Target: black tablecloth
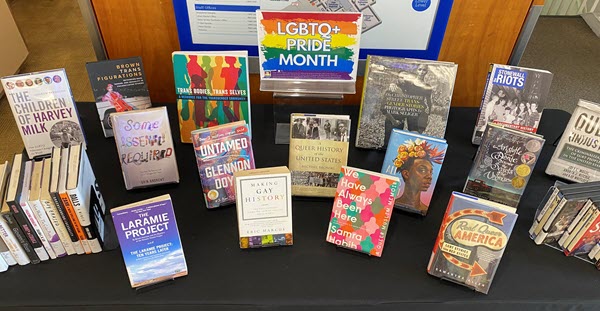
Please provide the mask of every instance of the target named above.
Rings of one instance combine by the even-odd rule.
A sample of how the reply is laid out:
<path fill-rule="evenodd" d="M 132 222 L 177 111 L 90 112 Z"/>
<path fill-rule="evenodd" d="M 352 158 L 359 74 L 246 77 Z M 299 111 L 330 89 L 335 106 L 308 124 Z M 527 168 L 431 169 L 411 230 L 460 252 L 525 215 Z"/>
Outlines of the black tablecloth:
<path fill-rule="evenodd" d="M 536 246 L 527 235 L 535 209 L 554 179 L 543 173 L 554 150 L 553 144 L 564 128 L 569 117 L 567 113 L 556 110 L 546 110 L 539 132 L 546 136 L 547 141 L 518 210 L 519 218 L 488 295 L 478 293 L 461 286 L 429 276 L 426 267 L 451 191 L 462 190 L 476 150 L 470 141 L 477 111 L 471 108 L 451 108 L 446 137 L 449 147 L 428 216 L 422 217 L 395 211 L 392 218 L 382 258 L 372 258 L 340 249 L 324 241 L 332 205 L 332 199 L 293 198 L 294 245 L 289 247 L 243 250 L 239 249 L 235 206 L 208 211 L 204 205 L 192 146 L 175 142 L 181 180 L 180 184 L 133 191 L 125 191 L 114 140 L 103 137 L 95 105 L 81 102 L 78 106 L 87 137 L 89 155 L 108 207 L 113 207 L 167 193 L 171 194 L 190 274 L 165 286 L 142 292 L 131 290 L 120 250 L 91 255 L 72 256 L 36 265 L 14 267 L 0 275 L 0 308 L 24 306 L 64 310 L 68 306 L 78 309 L 88 305 L 90 309 L 120 308 L 130 310 L 136 306 L 158 310 L 195 308 L 248 310 L 273 308 L 340 310 L 375 309 L 398 310 L 412 307 L 449 310 L 526 308 L 530 310 L 547 308 L 600 307 L 600 273 L 591 265 L 544 246 Z M 257 167 L 287 165 L 288 145 L 274 145 L 273 105 L 252 105 L 253 142 Z M 350 114 L 353 122 L 348 165 L 379 171 L 385 152 L 353 148 L 358 116 L 358 106 L 335 107 L 339 112 Z M 175 105 L 168 105 L 174 140 L 178 141 L 179 133 Z M 304 112 L 320 112 L 320 107 L 307 107 Z"/>

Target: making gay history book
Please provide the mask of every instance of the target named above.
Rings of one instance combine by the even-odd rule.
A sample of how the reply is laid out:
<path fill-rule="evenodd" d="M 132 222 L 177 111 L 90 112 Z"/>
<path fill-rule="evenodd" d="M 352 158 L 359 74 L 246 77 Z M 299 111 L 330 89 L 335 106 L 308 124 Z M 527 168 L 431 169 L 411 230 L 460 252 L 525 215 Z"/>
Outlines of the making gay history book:
<path fill-rule="evenodd" d="M 187 275 L 187 266 L 181 242 L 171 199 L 169 194 L 111 209 L 111 214 L 113 219 L 124 260 L 132 288 L 149 285 Z"/>
<path fill-rule="evenodd" d="M 344 166 L 342 166 L 327 234 L 326 241 L 335 245 L 368 254 L 374 256 L 381 257 L 383 251 L 385 240 L 394 206 L 394 200 L 397 195 L 400 183 L 397 177 L 382 174 L 365 170 Z"/>
<path fill-rule="evenodd" d="M 251 127 L 249 76 L 248 71 L 248 58 L 247 51 L 238 51 L 216 52 L 173 52 L 172 57 L 181 141 L 185 143 L 192 143 L 191 136 L 191 131 L 202 128 L 243 120 Z"/>
<path fill-rule="evenodd" d="M 86 67 L 88 74 L 105 137 L 113 137 L 113 132 L 112 125 L 110 121 L 110 113 L 150 108 L 151 103 L 141 57 L 132 57 L 128 58 L 87 63 Z"/>
<path fill-rule="evenodd" d="M 66 147 L 85 142 L 84 134 L 80 123 L 79 117 L 67 78 L 65 69 L 52 70 L 18 75 L 2 78 L 1 82 L 21 135 L 29 158 L 51 154 L 52 147 Z"/>
<path fill-rule="evenodd" d="M 192 131 L 192 139 L 204 196 L 206 207 L 210 209 L 235 203 L 235 188 L 233 175 L 235 171 L 255 169 L 255 165 L 251 140 L 249 134 L 249 129 L 243 120 L 222 125 L 204 129 L 200 129 Z"/>
<path fill-rule="evenodd" d="M 395 207 L 404 210 L 425 215 L 427 214 L 431 200 L 442 166 L 448 145 L 445 140 L 397 129 L 393 129 L 381 171 L 382 173 L 399 177 L 401 181 L 400 188 L 395 203 Z"/>
<path fill-rule="evenodd" d="M 515 209 L 501 204 L 477 198 L 457 192 L 453 192 L 447 207 L 427 268 L 429 274 L 461 284 L 479 292 L 487 294 L 505 249 L 518 216 Z"/>

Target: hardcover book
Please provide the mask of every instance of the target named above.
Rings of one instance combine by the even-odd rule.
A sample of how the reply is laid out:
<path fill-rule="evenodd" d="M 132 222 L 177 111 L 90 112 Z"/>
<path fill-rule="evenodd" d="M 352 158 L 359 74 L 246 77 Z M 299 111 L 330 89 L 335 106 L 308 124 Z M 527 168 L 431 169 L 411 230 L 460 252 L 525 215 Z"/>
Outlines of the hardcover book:
<path fill-rule="evenodd" d="M 187 275 L 188 271 L 171 199 L 169 194 L 115 208 L 110 210 L 115 226 L 122 253 L 132 288 L 136 288 Z"/>
<path fill-rule="evenodd" d="M 457 65 L 453 63 L 369 55 L 367 61 L 356 142 L 356 147 L 375 149 L 385 149 L 388 142 L 393 128 L 410 131 L 439 138 L 444 138 L 457 70 Z"/>
<path fill-rule="evenodd" d="M 50 154 L 53 146 L 64 147 L 74 144 L 85 143 L 84 135 L 66 74 L 65 69 L 59 69 L 12 76 L 0 79 L 23 140 L 28 156 L 32 158 Z"/>
<path fill-rule="evenodd" d="M 398 177 L 401 181 L 397 197 L 394 204 L 396 208 L 423 215 L 427 214 L 431 200 L 442 166 L 448 145 L 445 140 L 401 130 L 397 129 L 393 129 L 384 160 L 381 173 L 391 175 Z"/>
<path fill-rule="evenodd" d="M 347 164 L 349 142 L 350 136 L 350 118 L 346 115 L 335 115 L 292 113 L 290 123 L 289 165 L 292 181 L 292 195 L 299 196 L 334 197 L 341 167 Z"/>
<path fill-rule="evenodd" d="M 272 167 L 259 169 L 239 171 L 234 172 L 234 177 L 236 196 L 236 204 L 239 234 L 239 241 L 241 249 L 293 245 L 292 209 L 290 172 L 287 167 Z"/>
<path fill-rule="evenodd" d="M 463 192 L 467 194 L 516 208 L 525 189 L 545 141 L 541 136 L 503 127 L 496 124 L 490 124 L 487 129 L 476 155 Z"/>
<path fill-rule="evenodd" d="M 151 102 L 149 94 L 143 65 L 141 57 L 133 57 L 129 58 L 86 63 L 86 67 L 88 74 L 105 137 L 113 137 L 113 130 L 110 118 L 110 113 L 144 109 L 151 107 Z"/>
<path fill-rule="evenodd" d="M 326 241 L 335 245 L 364 253 L 373 256 L 382 257 L 385 240 L 393 210 L 394 202 L 400 186 L 399 178 L 352 167 L 342 166 L 326 238 Z"/>
<path fill-rule="evenodd" d="M 504 205 L 459 193 L 453 192 L 443 219 L 427 268 L 429 274 L 461 284 L 482 293 L 487 294 L 488 292 L 518 216 L 515 209 Z"/>
<path fill-rule="evenodd" d="M 144 110 L 124 112 L 111 115 L 113 121 L 115 140 L 118 151 L 125 184 L 127 190 L 155 185 L 179 182 L 179 175 L 166 107 L 158 107 Z"/>
<path fill-rule="evenodd" d="M 600 136 L 600 105 L 595 103 L 583 100 L 579 100 L 578 104 L 574 112 L 546 169 L 547 174 L 563 178 L 577 183 L 596 181 L 600 181 L 600 143 L 598 143 Z"/>
<path fill-rule="evenodd" d="M 487 125 L 491 123 L 498 123 L 507 127 L 527 132 L 536 133 L 544 109 L 548 100 L 548 96 L 553 75 L 550 71 L 505 65 L 491 64 L 472 139 L 473 144 L 480 144 Z"/>
<path fill-rule="evenodd" d="M 583 227 L 578 235 L 573 241 L 569 247 L 564 251 L 566 255 L 570 256 L 575 255 L 580 255 L 589 253 L 592 249 L 600 240 L 600 212 L 598 212 L 595 217 L 591 217 L 587 224 Z M 590 208 L 597 211 L 598 209 L 598 204 L 600 204 L 600 200 L 593 201 L 589 199 Z"/>
<path fill-rule="evenodd" d="M 255 165 L 251 140 L 248 127 L 243 120 L 222 125 L 204 129 L 200 129 L 192 131 L 192 138 L 206 206 L 208 209 L 235 203 L 236 197 L 235 198 L 234 172 L 242 170 L 246 170 L 255 169 Z"/>
<path fill-rule="evenodd" d="M 247 51 L 228 51 L 226 52 L 173 52 L 172 58 L 178 109 L 178 115 L 181 137 L 181 141 L 185 143 L 191 143 L 191 131 L 202 128 L 243 120 L 251 127 L 249 76 L 248 71 L 248 58 Z"/>

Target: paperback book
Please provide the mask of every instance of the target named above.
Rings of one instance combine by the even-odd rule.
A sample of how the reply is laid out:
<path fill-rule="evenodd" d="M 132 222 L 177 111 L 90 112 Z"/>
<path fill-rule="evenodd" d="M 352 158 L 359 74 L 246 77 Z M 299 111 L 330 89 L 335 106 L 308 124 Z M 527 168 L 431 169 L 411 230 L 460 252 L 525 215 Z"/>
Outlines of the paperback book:
<path fill-rule="evenodd" d="M 423 215 L 427 214 L 431 200 L 443 163 L 448 145 L 445 140 L 398 129 L 393 129 L 384 160 L 381 173 L 398 177 L 401 181 L 398 193 L 394 205 L 397 208 Z"/>
<path fill-rule="evenodd" d="M 410 131 L 443 139 L 445 134 L 457 70 L 457 65 L 453 63 L 424 60 L 369 55 L 367 60 L 364 85 L 356 141 L 356 147 L 373 149 L 385 149 L 390 137 L 393 128 Z"/>
<path fill-rule="evenodd" d="M 350 118 L 346 115 L 335 115 L 292 113 L 290 123 L 289 165 L 292 181 L 292 195 L 299 196 L 334 197 L 341 167 L 347 164 L 350 133 Z"/>
<path fill-rule="evenodd" d="M 292 210 L 290 173 L 287 167 L 276 167 L 238 171 L 234 172 L 234 176 L 236 196 L 236 205 L 239 233 L 239 243 L 241 249 L 293 245 L 293 237 Z"/>
<path fill-rule="evenodd" d="M 144 69 L 142 62 L 141 57 L 133 57 L 129 58 L 86 63 L 86 67 L 88 74 L 105 137 L 113 137 L 113 130 L 110 118 L 110 113 L 144 109 L 151 107 L 151 102 L 148 90 Z"/>
<path fill-rule="evenodd" d="M 577 183 L 596 181 L 600 181 L 600 105 L 596 103 L 583 100 L 579 100 L 577 107 L 576 107 L 555 151 L 546 169 L 547 174 L 563 178 Z"/>
<path fill-rule="evenodd" d="M 169 194 L 111 209 L 111 213 L 115 226 L 122 253 L 132 288 L 136 288 L 145 286 L 187 275 L 188 271 L 171 199 Z"/>
<path fill-rule="evenodd" d="M 179 183 L 179 175 L 166 106 L 137 111 L 129 111 L 111 115 L 113 122 L 115 133 L 114 133 L 125 184 L 127 190 L 138 188 L 170 183 Z"/>
<path fill-rule="evenodd" d="M 496 124 L 489 124 L 476 155 L 463 192 L 467 194 L 516 208 L 530 178 L 545 141 L 542 136 L 506 128 Z"/>
<path fill-rule="evenodd" d="M 565 248 L 564 253 L 569 256 L 586 254 L 590 252 L 595 245 L 600 241 L 600 212 L 598 209 L 600 202 L 600 200 L 589 200 L 588 202 L 589 208 L 595 211 L 594 215 L 590 217 L 570 244 Z"/>
<path fill-rule="evenodd" d="M 191 136 L 191 131 L 199 129 L 242 120 L 251 126 L 249 77 L 248 72 L 248 58 L 247 51 L 212 52 L 173 52 L 172 57 L 181 141 L 185 143 L 192 143 Z"/>
<path fill-rule="evenodd" d="M 446 279 L 473 289 L 473 290 L 487 294 L 488 292 L 518 216 L 515 209 L 504 205 L 456 192 L 453 192 L 441 225 L 427 268 L 428 273 L 439 278 Z"/>
<path fill-rule="evenodd" d="M 532 133 L 536 133 L 544 109 L 548 100 L 548 96 L 553 75 L 550 71 L 505 65 L 491 64 L 472 139 L 473 144 L 480 144 L 487 125 L 491 123 L 501 124 L 506 127 Z"/>
<path fill-rule="evenodd" d="M 12 76 L 0 79 L 29 157 L 33 158 L 50 154 L 52 147 L 67 147 L 74 144 L 85 143 L 84 135 L 66 74 L 64 69 L 53 70 Z"/>
<path fill-rule="evenodd" d="M 385 240 L 393 210 L 394 204 L 400 185 L 399 178 L 365 170 L 344 166 L 342 166 L 333 206 L 329 226 L 327 232 L 326 241 L 335 245 L 367 254 L 372 256 L 381 257 L 384 248 Z"/>
<path fill-rule="evenodd" d="M 200 175 L 206 207 L 210 209 L 225 205 L 234 204 L 236 199 L 235 195 L 234 172 L 238 171 L 255 169 L 255 165 L 251 140 L 248 127 L 243 120 L 222 125 L 204 129 L 200 129 L 192 131 L 192 140 L 197 161 L 198 170 Z"/>

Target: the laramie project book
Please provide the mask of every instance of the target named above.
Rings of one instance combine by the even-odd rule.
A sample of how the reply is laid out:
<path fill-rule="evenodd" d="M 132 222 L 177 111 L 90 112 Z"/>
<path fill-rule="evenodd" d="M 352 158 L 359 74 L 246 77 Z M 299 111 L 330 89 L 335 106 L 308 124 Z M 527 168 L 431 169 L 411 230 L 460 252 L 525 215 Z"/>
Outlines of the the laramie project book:
<path fill-rule="evenodd" d="M 349 142 L 350 124 L 349 116 L 345 115 L 303 114 L 294 112 L 291 116 L 290 125 L 289 163 L 292 179 L 292 195 L 300 196 L 334 197 L 341 167 L 347 164 Z"/>

